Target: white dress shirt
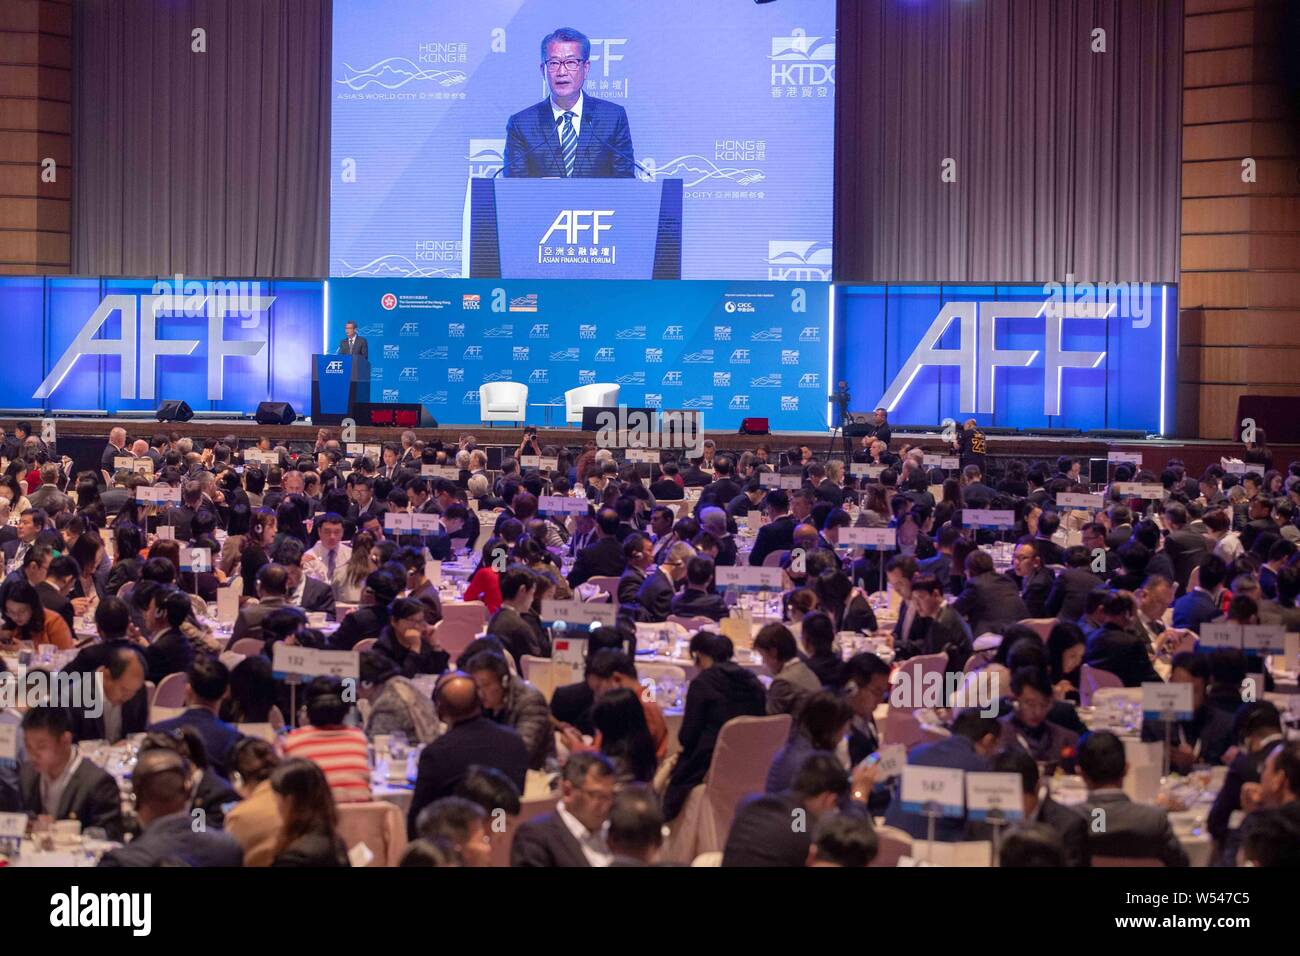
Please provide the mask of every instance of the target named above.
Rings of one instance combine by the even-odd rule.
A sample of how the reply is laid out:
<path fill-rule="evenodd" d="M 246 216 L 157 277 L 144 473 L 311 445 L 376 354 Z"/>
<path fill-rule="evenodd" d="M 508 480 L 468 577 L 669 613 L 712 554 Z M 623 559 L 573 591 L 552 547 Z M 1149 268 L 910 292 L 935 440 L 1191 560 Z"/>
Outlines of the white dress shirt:
<path fill-rule="evenodd" d="M 612 861 L 613 855 L 606 843 L 603 831 L 594 833 L 588 830 L 578 819 L 568 812 L 562 800 L 557 805 L 557 814 L 566 827 L 580 845 L 585 856 L 592 867 L 608 867 Z"/>
<path fill-rule="evenodd" d="M 558 139 L 563 117 L 566 111 L 574 114 L 571 122 L 576 136 L 580 136 L 585 94 L 580 92 L 577 102 L 567 111 L 559 107 L 552 98 L 551 103 L 552 107 L 554 127 Z"/>
<path fill-rule="evenodd" d="M 42 774 L 40 778 L 40 792 L 42 804 L 42 813 L 57 817 L 57 811 L 62 795 L 81 762 L 82 757 L 74 744 L 71 757 L 62 773 L 56 778 L 52 780 Z"/>

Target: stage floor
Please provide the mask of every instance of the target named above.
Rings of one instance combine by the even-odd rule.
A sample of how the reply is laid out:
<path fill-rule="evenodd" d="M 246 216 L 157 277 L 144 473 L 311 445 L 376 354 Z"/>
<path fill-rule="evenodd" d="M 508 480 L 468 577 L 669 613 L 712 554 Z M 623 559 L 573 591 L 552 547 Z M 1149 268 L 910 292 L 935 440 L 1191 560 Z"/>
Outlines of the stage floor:
<path fill-rule="evenodd" d="M 1190 474 L 1200 475 L 1208 465 L 1226 457 L 1239 457 L 1243 449 L 1239 443 L 1180 439 L 1110 440 L 1086 436 L 988 435 L 987 442 L 991 457 L 1052 458 L 1066 453 L 1081 458 L 1105 457 L 1109 451 L 1143 452 L 1145 466 L 1158 472 L 1169 458 L 1182 458 Z M 109 429 L 121 425 L 131 438 L 151 436 L 161 431 L 174 431 L 193 438 L 220 438 L 232 435 L 248 444 L 266 436 L 277 442 L 314 443 L 317 427 L 304 421 L 285 426 L 260 425 L 248 419 L 227 419 L 203 416 L 186 423 L 162 422 L 143 417 L 55 418 L 59 437 L 72 439 L 82 448 L 92 441 L 106 442 Z M 738 452 L 751 451 L 764 443 L 773 452 L 805 443 L 821 456 L 831 450 L 832 436 L 827 432 L 777 432 L 764 436 L 705 430 L 705 437 L 713 440 L 719 449 Z M 523 437 L 523 428 L 490 428 L 481 423 L 414 429 L 422 441 L 436 440 L 455 445 L 463 434 L 473 435 L 480 446 L 499 445 L 513 450 Z M 579 448 L 596 435 L 573 427 L 540 428 L 541 443 Z M 896 452 L 905 444 L 938 453 L 946 449 L 937 431 L 928 433 L 894 431 L 891 449 Z M 400 439 L 401 429 L 357 427 L 357 440 L 369 443 Z M 1272 446 L 1276 468 L 1284 471 L 1291 460 L 1300 460 L 1300 446 Z M 0 427 L 10 432 L 18 418 L 0 418 Z M 834 440 L 836 451 L 843 446 L 839 437 Z M 330 428 L 337 438 L 338 427 Z"/>

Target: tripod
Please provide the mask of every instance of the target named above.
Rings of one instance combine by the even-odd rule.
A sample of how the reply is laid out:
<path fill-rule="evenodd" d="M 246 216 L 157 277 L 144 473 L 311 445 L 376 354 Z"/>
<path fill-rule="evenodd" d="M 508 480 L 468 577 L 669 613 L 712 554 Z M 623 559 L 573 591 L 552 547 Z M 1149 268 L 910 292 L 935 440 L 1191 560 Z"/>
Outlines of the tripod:
<path fill-rule="evenodd" d="M 843 445 L 842 452 L 846 468 L 852 459 L 852 450 L 851 439 L 845 430 L 844 425 L 848 413 L 849 397 L 846 391 L 842 391 L 831 396 L 831 400 L 835 403 L 839 411 L 839 422 L 833 429 L 826 456 L 826 461 L 830 461 L 835 452 L 836 435 L 840 437 Z"/>

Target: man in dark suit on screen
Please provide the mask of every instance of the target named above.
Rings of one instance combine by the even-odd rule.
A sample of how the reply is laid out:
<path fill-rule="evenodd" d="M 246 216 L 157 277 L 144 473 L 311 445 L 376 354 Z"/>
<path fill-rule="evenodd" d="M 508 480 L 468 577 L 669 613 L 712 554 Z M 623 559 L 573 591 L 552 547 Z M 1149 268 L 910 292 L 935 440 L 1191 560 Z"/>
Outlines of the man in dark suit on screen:
<path fill-rule="evenodd" d="M 345 336 L 339 343 L 337 354 L 342 355 L 350 355 L 368 359 L 368 344 L 366 339 L 358 334 L 356 322 L 348 321 L 345 325 Z"/>
<path fill-rule="evenodd" d="M 582 89 L 590 69 L 590 40 L 577 30 L 561 27 L 542 40 L 540 68 L 551 94 L 546 100 L 511 116 L 507 124 L 504 176 L 528 178 L 630 178 L 634 176 L 633 146 L 625 110 L 613 102 L 585 96 Z"/>

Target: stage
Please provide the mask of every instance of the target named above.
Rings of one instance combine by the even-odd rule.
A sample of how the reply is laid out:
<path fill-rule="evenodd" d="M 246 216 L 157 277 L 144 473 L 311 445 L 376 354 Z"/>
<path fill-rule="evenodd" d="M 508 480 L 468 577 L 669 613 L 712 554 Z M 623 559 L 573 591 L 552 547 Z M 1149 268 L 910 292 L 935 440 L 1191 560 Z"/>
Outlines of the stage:
<path fill-rule="evenodd" d="M 286 426 L 260 425 L 247 418 L 196 418 L 188 422 L 158 422 L 152 418 L 115 416 L 95 418 L 54 418 L 61 450 L 76 462 L 78 468 L 98 469 L 99 456 L 111 427 L 124 427 L 132 440 L 170 431 L 201 440 L 234 436 L 246 446 L 264 437 L 289 445 L 291 451 L 303 451 L 302 445 L 314 446 L 317 427 L 305 421 Z M 1200 475 L 1208 465 L 1218 463 L 1222 457 L 1240 457 L 1242 445 L 1230 442 L 1173 439 L 1121 440 L 1082 436 L 1039 436 L 1022 434 L 986 436 L 990 459 L 1053 460 L 1064 453 L 1079 458 L 1105 458 L 1109 452 L 1144 453 L 1144 465 L 1158 474 L 1169 457 L 1182 459 L 1190 475 Z M 832 436 L 828 431 L 804 432 L 778 431 L 768 435 L 744 435 L 733 431 L 705 430 L 704 437 L 714 441 L 719 451 L 744 452 L 765 444 L 773 453 L 807 443 L 819 457 L 831 452 Z M 479 447 L 500 446 L 513 451 L 522 441 L 523 429 L 496 427 L 475 423 L 413 429 L 420 439 L 454 446 L 465 433 L 474 436 Z M 935 453 L 947 451 L 936 426 L 935 431 L 893 431 L 891 450 L 897 453 L 904 444 Z M 541 445 L 565 446 L 578 451 L 597 434 L 572 427 L 539 428 Z M 357 426 L 356 441 L 372 444 L 399 440 L 403 430 Z M 1275 467 L 1284 471 L 1291 460 L 1300 460 L 1300 445 L 1273 445 Z M 0 418 L 0 427 L 11 433 L 18 418 Z M 843 447 L 839 435 L 834 438 L 835 453 Z M 40 418 L 27 419 L 39 428 Z M 339 428 L 333 427 L 330 434 L 338 438 Z"/>

